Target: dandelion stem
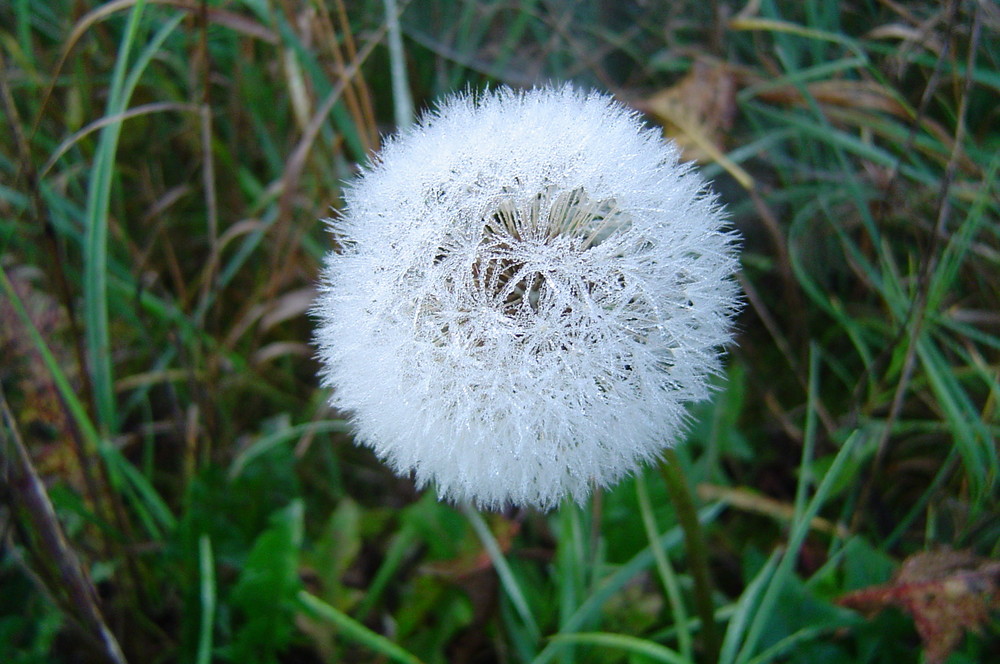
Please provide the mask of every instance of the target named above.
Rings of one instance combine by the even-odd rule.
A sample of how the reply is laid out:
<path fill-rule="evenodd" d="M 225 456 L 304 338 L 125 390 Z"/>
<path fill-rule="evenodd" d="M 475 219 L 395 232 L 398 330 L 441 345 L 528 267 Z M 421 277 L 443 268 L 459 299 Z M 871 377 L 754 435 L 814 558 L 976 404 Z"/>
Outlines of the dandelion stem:
<path fill-rule="evenodd" d="M 667 449 L 664 454 L 664 460 L 659 467 L 677 516 L 678 521 L 684 533 L 685 544 L 694 585 L 694 598 L 696 610 L 701 622 L 701 632 L 700 636 L 703 653 L 703 661 L 707 664 L 716 664 L 719 656 L 719 645 L 714 618 L 714 607 L 712 599 L 712 586 L 708 563 L 708 551 L 695 507 L 690 488 L 680 470 L 679 458 L 673 449 Z"/>

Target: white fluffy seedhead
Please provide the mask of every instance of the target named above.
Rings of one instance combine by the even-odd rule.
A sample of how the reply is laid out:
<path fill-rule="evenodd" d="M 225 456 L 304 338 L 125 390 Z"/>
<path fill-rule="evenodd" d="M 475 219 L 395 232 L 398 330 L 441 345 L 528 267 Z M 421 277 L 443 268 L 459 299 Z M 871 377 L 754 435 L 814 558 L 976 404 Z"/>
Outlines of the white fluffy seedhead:
<path fill-rule="evenodd" d="M 730 320 L 737 307 L 735 237 L 724 228 L 724 213 L 695 171 L 678 162 L 678 149 L 609 97 L 565 87 L 518 92 L 509 89 L 452 97 L 410 129 L 393 138 L 347 191 L 345 211 L 331 223 L 343 250 L 328 256 L 315 311 L 324 385 L 333 388 L 332 405 L 351 413 L 358 439 L 399 472 L 412 472 L 419 486 L 433 482 L 442 497 L 495 508 L 509 503 L 551 508 L 566 494 L 582 501 L 595 485 L 607 486 L 677 441 L 683 429 L 686 403 L 706 397 L 708 376 L 719 371 L 721 347 L 730 340 Z"/>

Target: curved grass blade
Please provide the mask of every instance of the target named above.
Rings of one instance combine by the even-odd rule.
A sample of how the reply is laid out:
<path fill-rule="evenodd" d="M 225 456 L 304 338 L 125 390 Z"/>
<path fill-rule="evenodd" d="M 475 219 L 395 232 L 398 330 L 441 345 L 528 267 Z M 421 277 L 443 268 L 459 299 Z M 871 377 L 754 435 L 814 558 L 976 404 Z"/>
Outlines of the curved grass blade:
<path fill-rule="evenodd" d="M 564 634 L 558 634 L 552 637 L 552 641 L 565 643 L 586 644 L 613 648 L 640 655 L 657 662 L 663 662 L 667 664 L 691 664 L 695 661 L 660 644 L 644 639 L 627 635 L 601 632 L 585 632 L 587 633 Z"/>
<path fill-rule="evenodd" d="M 421 660 L 385 637 L 373 631 L 325 602 L 303 590 L 296 595 L 301 609 L 309 614 L 327 621 L 335 625 L 345 637 L 351 640 L 387 657 L 393 661 L 405 664 L 421 664 Z"/>
<path fill-rule="evenodd" d="M 260 438 L 246 449 L 236 456 L 232 463 L 229 473 L 230 479 L 234 479 L 240 475 L 249 463 L 278 446 L 307 434 L 328 433 L 345 433 L 351 430 L 350 425 L 344 420 L 321 420 L 297 425 Z"/>
<path fill-rule="evenodd" d="M 110 433 L 117 431 L 117 422 L 108 320 L 109 316 L 107 275 L 108 261 L 108 220 L 115 159 L 122 124 L 120 119 L 102 128 L 89 185 L 84 222 L 85 230 L 84 259 L 84 307 L 85 333 L 90 375 L 94 390 L 98 426 L 102 431 Z M 178 15 L 164 25 L 140 54 L 126 77 L 126 68 L 138 31 L 145 0 L 138 0 L 130 12 L 113 73 L 106 116 L 122 116 L 141 75 L 168 36 L 181 22 L 183 14 Z"/>
<path fill-rule="evenodd" d="M 536 641 L 540 639 L 541 635 L 537 622 L 531 612 L 525 596 L 518 583 L 516 578 L 506 560 L 498 543 L 480 514 L 467 503 L 463 503 L 461 508 L 478 536 L 491 559 L 504 588 L 519 614 L 526 627 Z"/>

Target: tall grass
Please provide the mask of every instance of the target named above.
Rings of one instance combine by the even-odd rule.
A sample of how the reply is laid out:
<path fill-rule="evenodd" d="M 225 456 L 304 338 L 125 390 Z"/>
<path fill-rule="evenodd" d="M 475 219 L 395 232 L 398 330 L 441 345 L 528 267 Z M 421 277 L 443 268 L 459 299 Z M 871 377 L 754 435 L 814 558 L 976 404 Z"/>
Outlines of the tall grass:
<path fill-rule="evenodd" d="M 319 0 L 15 2 L 0 6 L 0 94 L 7 131 L 0 135 L 0 369 L 3 402 L 0 591 L 0 662 L 106 661 L 699 662 L 742 662 L 919 662 L 911 619 L 897 612 L 868 619 L 834 604 L 845 592 L 888 581 L 904 559 L 923 550 L 961 549 L 994 560 L 999 555 L 997 434 L 1000 429 L 1000 192 L 997 185 L 1000 24 L 990 3 L 968 1 L 671 3 Z M 351 442 L 350 428 L 318 389 L 308 313 L 320 259 L 336 245 L 319 220 L 336 213 L 342 184 L 410 111 L 454 90 L 500 84 L 530 85 L 556 79 L 607 89 L 664 124 L 713 179 L 744 238 L 745 309 L 725 379 L 712 402 L 692 408 L 694 425 L 671 465 L 697 501 L 689 519 L 655 468 L 552 515 L 525 510 L 485 515 L 420 494 Z M 962 640 L 952 662 L 985 661 L 999 639 L 996 622 Z M 699 522 L 707 547 L 692 546 L 691 518 Z"/>

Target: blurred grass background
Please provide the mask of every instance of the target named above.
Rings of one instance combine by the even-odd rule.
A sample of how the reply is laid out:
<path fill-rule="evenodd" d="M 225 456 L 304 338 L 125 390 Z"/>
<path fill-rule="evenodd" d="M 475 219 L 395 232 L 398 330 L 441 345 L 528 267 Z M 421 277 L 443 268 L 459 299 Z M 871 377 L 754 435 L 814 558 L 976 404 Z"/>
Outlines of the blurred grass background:
<path fill-rule="evenodd" d="M 1000 656 L 997 412 L 1000 395 L 1000 9 L 988 0 L 779 1 L 349 0 L 7 0 L 0 3 L 0 268 L 0 374 L 3 406 L 0 538 L 0 661 L 7 662 L 762 662 L 986 662 Z M 580 506 L 485 515 L 439 503 L 351 444 L 350 431 L 317 388 L 308 309 L 322 255 L 335 245 L 319 221 L 339 205 L 340 187 L 407 112 L 389 74 L 394 64 L 418 109 L 457 89 L 567 81 L 611 92 L 661 126 L 713 180 L 743 236 L 745 311 L 717 398 L 692 408 L 695 423 L 675 462 L 694 497 L 707 547 L 686 543 L 673 501 L 655 467 Z M 715 636 L 698 618 L 697 565 L 710 570 Z M 391 11 L 397 14 L 402 50 L 388 48 Z"/>

